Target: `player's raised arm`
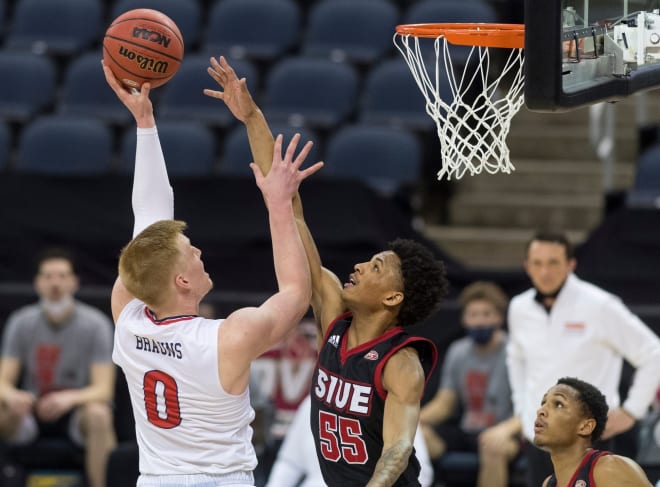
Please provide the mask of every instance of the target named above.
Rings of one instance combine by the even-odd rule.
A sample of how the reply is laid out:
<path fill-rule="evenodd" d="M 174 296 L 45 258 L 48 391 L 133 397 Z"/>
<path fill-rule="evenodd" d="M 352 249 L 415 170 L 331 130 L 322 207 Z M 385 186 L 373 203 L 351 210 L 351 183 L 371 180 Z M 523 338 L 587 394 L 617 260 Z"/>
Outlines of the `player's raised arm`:
<path fill-rule="evenodd" d="M 136 155 L 132 194 L 132 205 L 134 216 L 133 238 L 145 228 L 158 220 L 171 220 L 173 216 L 173 191 L 169 181 L 165 162 L 158 136 L 152 104 L 150 98 L 150 85 L 146 82 L 139 93 L 129 92 L 116 78 L 110 69 L 104 63 L 103 68 L 106 80 L 119 99 L 131 113 L 136 121 L 137 129 Z M 112 290 L 112 312 L 115 323 L 124 306 L 134 297 L 126 289 L 118 277 Z"/>
<path fill-rule="evenodd" d="M 265 117 L 250 95 L 245 78 L 239 79 L 231 66 L 224 57 L 220 55 L 219 59 L 211 58 L 208 73 L 221 87 L 223 91 L 206 89 L 204 93 L 209 96 L 223 100 L 234 116 L 245 124 L 254 161 L 265 175 L 271 168 L 274 139 Z M 319 339 L 322 338 L 329 323 L 345 310 L 341 300 L 341 282 L 332 272 L 322 267 L 321 259 L 312 235 L 305 221 L 300 195 L 297 191 L 293 198 L 293 207 L 309 263 L 312 280 L 312 305 L 319 330 Z M 307 153 L 311 150 L 312 142 L 308 141 L 302 150 Z"/>
<path fill-rule="evenodd" d="M 322 162 L 304 170 L 299 169 L 307 153 L 304 149 L 298 156 L 294 157 L 299 136 L 295 136 L 287 147 L 286 154 L 282 158 L 282 136 L 278 136 L 275 143 L 271 171 L 265 176 L 255 164 L 251 164 L 257 184 L 267 204 L 273 251 L 273 255 L 278 291 L 258 308 L 243 308 L 231 314 L 221 328 L 218 337 L 220 378 L 224 389 L 230 392 L 241 391 L 246 385 L 250 361 L 266 351 L 282 339 L 298 323 L 308 309 L 311 295 L 311 279 L 304 249 L 293 214 L 292 199 L 301 181 L 322 167 Z"/>

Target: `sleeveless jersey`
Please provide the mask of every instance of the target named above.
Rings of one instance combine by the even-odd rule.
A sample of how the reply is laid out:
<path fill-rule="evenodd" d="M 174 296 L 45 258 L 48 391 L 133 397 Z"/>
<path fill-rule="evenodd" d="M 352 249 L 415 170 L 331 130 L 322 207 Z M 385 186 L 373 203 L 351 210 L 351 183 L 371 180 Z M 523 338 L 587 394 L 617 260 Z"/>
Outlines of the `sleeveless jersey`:
<path fill-rule="evenodd" d="M 400 326 L 388 331 L 379 337 L 352 349 L 347 349 L 348 330 L 351 324 L 351 314 L 347 313 L 337 318 L 330 326 L 321 348 L 311 387 L 311 425 L 323 477 L 328 486 L 356 487 L 365 485 L 373 474 L 377 462 L 382 454 L 383 442 L 382 434 L 384 406 L 387 393 L 384 389 L 381 378 L 385 364 L 394 353 L 405 347 L 414 347 L 418 352 L 428 380 L 437 360 L 437 350 L 432 342 L 424 338 L 410 336 Z M 398 487 L 420 486 L 418 479 L 420 467 L 413 450 L 407 467 L 394 485 Z"/>
<path fill-rule="evenodd" d="M 593 471 L 596 461 L 601 457 L 612 453 L 608 451 L 590 450 L 585 456 L 576 470 L 571 479 L 566 487 L 597 487 L 593 475 Z M 557 481 L 556 477 L 553 473 L 549 478 L 549 481 L 546 487 L 557 487 Z"/>
<path fill-rule="evenodd" d="M 178 316 L 158 320 L 142 301 L 132 300 L 123 310 L 116 324 L 113 357 L 114 362 L 122 368 L 127 380 L 136 426 L 136 435 L 139 448 L 140 473 L 154 475 L 191 474 L 226 474 L 238 472 L 251 472 L 258 462 L 252 444 L 252 430 L 250 424 L 254 418 L 254 412 L 250 406 L 248 389 L 238 396 L 223 391 L 218 374 L 217 334 L 223 320 L 211 320 L 195 316 Z"/>

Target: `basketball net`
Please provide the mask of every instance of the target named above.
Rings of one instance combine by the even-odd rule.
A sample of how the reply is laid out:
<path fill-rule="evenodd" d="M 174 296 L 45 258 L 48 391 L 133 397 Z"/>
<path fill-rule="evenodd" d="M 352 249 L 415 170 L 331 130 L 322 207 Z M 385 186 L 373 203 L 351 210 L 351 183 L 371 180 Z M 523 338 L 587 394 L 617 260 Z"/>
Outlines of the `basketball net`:
<path fill-rule="evenodd" d="M 510 160 L 506 138 L 510 130 L 511 120 L 524 103 L 523 47 L 511 48 L 507 59 L 499 73 L 491 73 L 490 46 L 472 45 L 463 67 L 453 65 L 450 49 L 450 42 L 447 35 L 433 31 L 433 35 L 403 33 L 398 26 L 394 38 L 394 43 L 403 56 L 411 71 L 414 78 L 426 101 L 426 112 L 435 122 L 441 146 L 441 168 L 437 174 L 438 179 L 460 179 L 467 173 L 475 175 L 485 171 L 492 174 L 500 172 L 508 174 L 515 169 Z M 426 66 L 432 67 L 432 56 L 423 55 L 419 37 L 434 37 L 435 67 L 430 72 Z M 445 100 L 441 97 L 442 92 L 452 94 Z M 465 44 L 459 39 L 451 42 Z M 427 24 L 431 26 L 438 26 L 443 24 Z M 442 89 L 446 83 L 449 89 Z M 502 82 L 507 78 L 507 86 Z M 415 27 L 424 26 L 418 23 Z M 455 27 L 461 24 L 450 24 Z"/>

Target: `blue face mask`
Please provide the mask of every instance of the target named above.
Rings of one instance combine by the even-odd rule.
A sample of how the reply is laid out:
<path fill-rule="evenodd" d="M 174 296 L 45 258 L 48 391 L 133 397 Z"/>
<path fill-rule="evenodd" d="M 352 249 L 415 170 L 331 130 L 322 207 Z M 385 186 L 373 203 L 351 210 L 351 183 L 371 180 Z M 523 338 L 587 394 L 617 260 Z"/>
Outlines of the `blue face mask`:
<path fill-rule="evenodd" d="M 496 330 L 496 326 L 485 326 L 487 327 L 479 326 L 481 327 L 466 328 L 466 334 L 472 339 L 475 344 L 482 346 L 488 344 L 491 340 L 493 335 Z"/>

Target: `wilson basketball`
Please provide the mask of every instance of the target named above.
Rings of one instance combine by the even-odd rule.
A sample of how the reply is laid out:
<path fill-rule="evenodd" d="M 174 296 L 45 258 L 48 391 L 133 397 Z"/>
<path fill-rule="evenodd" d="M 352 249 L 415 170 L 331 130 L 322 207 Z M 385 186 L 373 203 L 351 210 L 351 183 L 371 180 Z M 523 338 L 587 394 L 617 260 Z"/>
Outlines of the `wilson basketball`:
<path fill-rule="evenodd" d="M 161 12 L 150 9 L 136 9 L 124 13 L 115 19 L 106 31 L 103 42 L 103 56 L 105 64 L 110 68 L 119 81 L 128 87 L 139 89 L 145 81 L 151 83 L 152 88 L 163 85 L 176 74 L 183 57 L 184 49 L 183 38 L 176 24 L 167 16 Z"/>

